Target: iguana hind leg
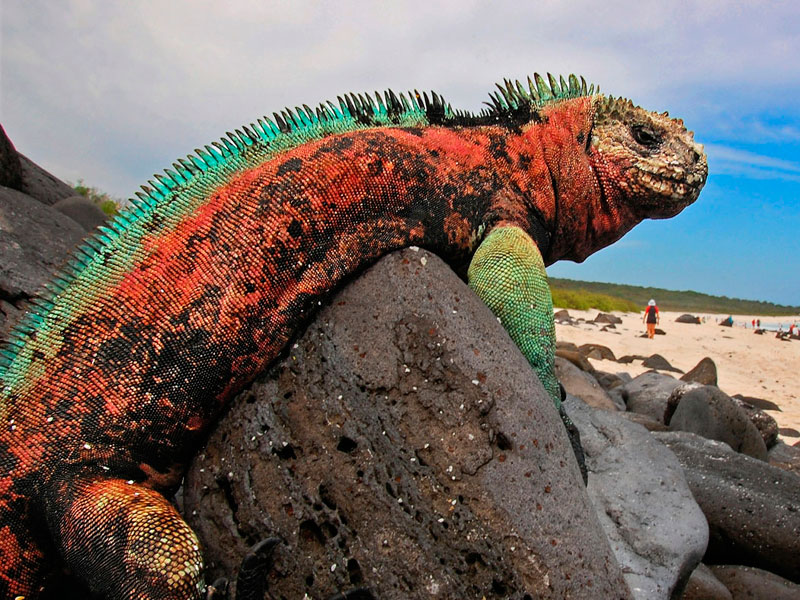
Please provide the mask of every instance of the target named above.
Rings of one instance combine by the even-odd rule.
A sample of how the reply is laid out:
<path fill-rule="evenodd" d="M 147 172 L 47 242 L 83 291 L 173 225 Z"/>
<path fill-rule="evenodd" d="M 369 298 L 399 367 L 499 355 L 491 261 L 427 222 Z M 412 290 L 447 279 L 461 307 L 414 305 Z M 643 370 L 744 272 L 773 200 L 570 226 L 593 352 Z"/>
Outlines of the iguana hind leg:
<path fill-rule="evenodd" d="M 70 568 L 88 582 L 92 590 L 114 600 L 184 600 L 201 598 L 203 562 L 199 543 L 194 533 L 168 501 L 156 491 L 124 479 L 79 478 L 56 481 L 47 495 L 49 526 Z"/>

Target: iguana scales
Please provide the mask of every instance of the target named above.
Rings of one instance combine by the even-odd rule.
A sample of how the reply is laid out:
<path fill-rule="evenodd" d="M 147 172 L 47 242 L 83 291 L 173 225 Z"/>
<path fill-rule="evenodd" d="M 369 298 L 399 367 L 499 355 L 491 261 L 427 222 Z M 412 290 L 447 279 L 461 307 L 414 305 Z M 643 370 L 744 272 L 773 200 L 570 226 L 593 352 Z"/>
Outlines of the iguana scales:
<path fill-rule="evenodd" d="M 580 260 L 618 239 L 642 219 L 672 217 L 696 199 L 707 175 L 706 156 L 680 121 L 636 107 L 628 100 L 603 96 L 581 78 L 534 77 L 527 86 L 507 81 L 493 93 L 488 107 L 477 113 L 454 110 L 436 93 L 348 95 L 314 108 L 287 109 L 198 150 L 153 179 L 129 206 L 78 249 L 67 267 L 48 284 L 49 293 L 15 328 L 0 360 L 0 596 L 36 598 L 54 566 L 65 563 L 94 590 L 114 599 L 198 599 L 204 590 L 202 553 L 195 535 L 166 498 L 180 482 L 184 468 L 227 402 L 277 356 L 314 310 L 341 282 L 392 250 L 413 244 L 431 249 L 462 271 L 467 264 L 469 284 L 499 317 L 559 407 L 559 387 L 554 374 L 554 328 L 544 266 L 560 259 Z"/>

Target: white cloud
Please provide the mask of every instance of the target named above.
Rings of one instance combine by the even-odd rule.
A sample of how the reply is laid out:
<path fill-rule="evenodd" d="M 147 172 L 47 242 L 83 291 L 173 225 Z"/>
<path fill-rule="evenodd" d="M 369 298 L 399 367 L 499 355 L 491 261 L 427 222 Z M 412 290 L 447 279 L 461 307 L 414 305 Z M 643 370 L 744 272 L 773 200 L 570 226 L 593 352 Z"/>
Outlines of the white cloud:
<path fill-rule="evenodd" d="M 346 91 L 419 88 L 440 90 L 454 106 L 479 110 L 494 82 L 506 77 L 524 77 L 534 70 L 582 74 L 615 95 L 625 95 L 650 108 L 691 111 L 708 101 L 704 91 L 717 86 L 732 90 L 762 89 L 764 106 L 787 84 L 800 92 L 800 37 L 796 35 L 800 6 L 788 2 L 736 4 L 719 1 L 696 3 L 664 3 L 656 1 L 494 2 L 467 1 L 383 3 L 348 1 L 244 1 L 232 2 L 143 0 L 129 3 L 86 0 L 44 4 L 27 0 L 3 0 L 0 103 L 3 125 L 20 150 L 63 177 L 81 177 L 120 196 L 132 193 L 134 185 L 176 158 L 249 120 L 287 105 L 319 102 Z M 742 111 L 733 92 L 721 105 L 702 109 L 722 122 L 730 112 Z M 693 128 L 719 126 L 693 116 Z"/>
<path fill-rule="evenodd" d="M 782 179 L 792 181 L 800 181 L 800 163 L 716 144 L 706 144 L 705 149 L 709 159 L 710 172 L 750 177 L 760 179 Z"/>

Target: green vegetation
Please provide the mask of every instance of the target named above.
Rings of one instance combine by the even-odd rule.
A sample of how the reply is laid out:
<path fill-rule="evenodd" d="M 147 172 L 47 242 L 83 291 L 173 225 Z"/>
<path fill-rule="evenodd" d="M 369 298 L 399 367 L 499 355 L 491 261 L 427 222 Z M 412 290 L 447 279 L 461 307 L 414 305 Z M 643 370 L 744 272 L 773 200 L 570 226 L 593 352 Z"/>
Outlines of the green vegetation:
<path fill-rule="evenodd" d="M 636 312 L 643 310 L 649 299 L 654 298 L 661 310 L 692 313 L 738 314 L 768 316 L 793 315 L 800 314 L 800 306 L 788 306 L 759 301 L 737 299 L 724 296 L 716 296 L 690 291 L 676 291 L 657 288 L 598 282 L 590 282 L 556 278 L 549 278 L 555 307 L 581 309 L 594 308 L 604 311 L 614 310 Z M 600 306 L 601 302 L 605 297 L 630 308 L 607 308 Z"/>
<path fill-rule="evenodd" d="M 581 310 L 596 309 L 605 312 L 617 311 L 626 312 L 637 312 L 639 309 L 638 305 L 633 302 L 623 299 L 618 298 L 605 294 L 590 292 L 581 288 L 573 289 L 565 289 L 552 286 L 553 279 L 550 279 L 554 306 L 561 308 Z"/>
<path fill-rule="evenodd" d="M 73 187 L 77 193 L 90 199 L 107 215 L 111 216 L 116 215 L 119 210 L 120 202 L 97 188 L 86 186 L 81 178 Z"/>

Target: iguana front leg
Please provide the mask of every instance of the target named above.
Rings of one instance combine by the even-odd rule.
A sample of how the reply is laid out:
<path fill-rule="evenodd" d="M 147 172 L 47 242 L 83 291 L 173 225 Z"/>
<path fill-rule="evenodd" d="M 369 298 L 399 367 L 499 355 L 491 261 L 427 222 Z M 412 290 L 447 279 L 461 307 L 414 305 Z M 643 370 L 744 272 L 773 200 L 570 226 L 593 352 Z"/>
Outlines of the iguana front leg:
<path fill-rule="evenodd" d="M 567 430 L 583 476 L 586 482 L 586 469 L 578 432 L 561 405 L 562 392 L 555 373 L 555 330 L 553 318 L 553 306 L 543 259 L 537 245 L 530 236 L 517 226 L 500 224 L 489 232 L 476 250 L 468 270 L 469 285 L 498 318 L 504 327 L 538 375 L 540 381 L 557 408 Z"/>

